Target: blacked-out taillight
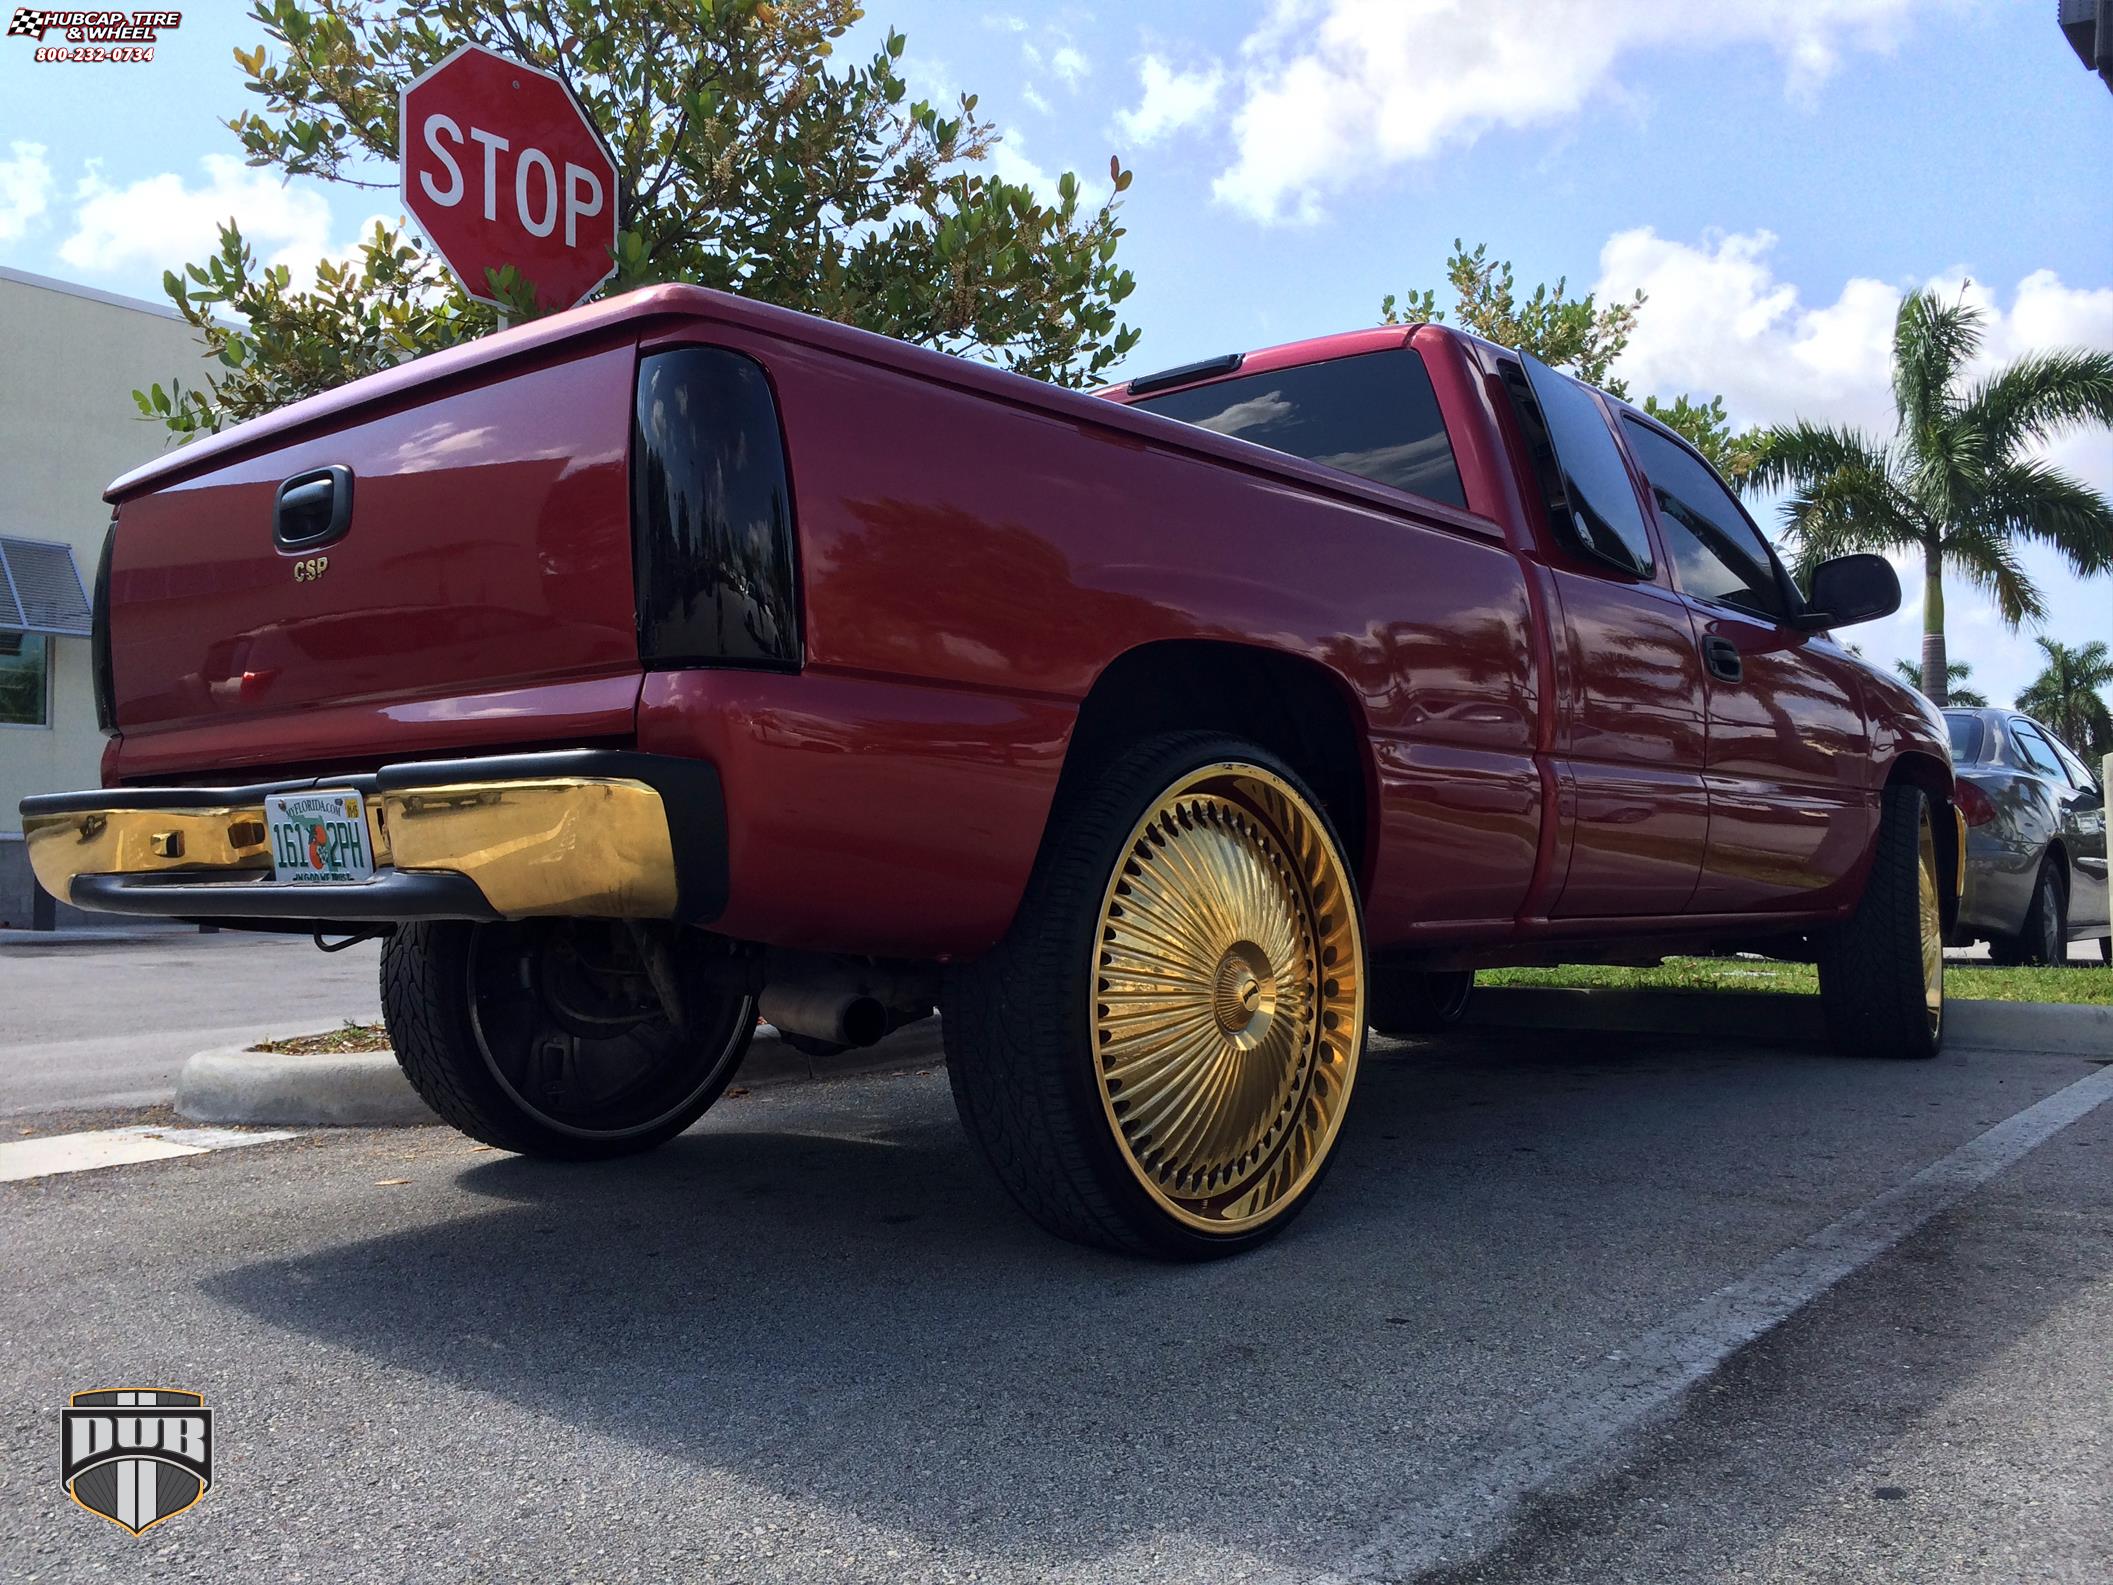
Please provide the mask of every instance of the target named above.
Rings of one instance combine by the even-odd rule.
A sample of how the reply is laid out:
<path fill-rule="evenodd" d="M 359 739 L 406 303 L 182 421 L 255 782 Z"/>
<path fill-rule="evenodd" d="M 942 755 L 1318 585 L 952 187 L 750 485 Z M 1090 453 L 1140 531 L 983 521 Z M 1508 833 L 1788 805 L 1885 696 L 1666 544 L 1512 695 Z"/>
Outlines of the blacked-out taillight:
<path fill-rule="evenodd" d="M 715 346 L 683 346 L 647 354 L 638 366 L 632 459 L 633 551 L 640 656 L 646 667 L 725 664 L 796 668 L 802 659 L 793 504 L 776 403 L 762 366 L 744 354 Z"/>
<path fill-rule="evenodd" d="M 117 520 L 114 513 L 99 556 L 92 592 L 90 637 L 93 694 L 98 727 L 106 736 L 117 732 L 116 707 L 111 655 L 110 594 L 113 554 Z"/>

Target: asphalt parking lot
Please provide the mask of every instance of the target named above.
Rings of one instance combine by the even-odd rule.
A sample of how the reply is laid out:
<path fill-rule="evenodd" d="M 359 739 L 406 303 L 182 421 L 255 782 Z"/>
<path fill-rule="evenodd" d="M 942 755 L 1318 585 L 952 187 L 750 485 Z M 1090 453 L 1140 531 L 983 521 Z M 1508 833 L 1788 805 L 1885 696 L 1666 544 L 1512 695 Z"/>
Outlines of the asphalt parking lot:
<path fill-rule="evenodd" d="M 1289 1235 L 1249 1258 L 1196 1269 L 1153 1266 L 1053 1243 L 1010 1209 L 959 1132 L 927 1031 L 899 1035 L 900 1070 L 731 1095 L 691 1133 L 650 1159 L 571 1169 L 506 1158 L 440 1129 L 336 1132 L 0 1185 L 0 1230 L 12 1276 L 0 1305 L 0 1578 L 379 1580 L 2105 1580 L 2113 1557 L 2113 1071 L 2093 1055 L 1959 1047 L 1927 1066 L 1838 1060 L 1801 1041 L 1484 1028 L 1431 1044 L 1375 1043 L 1332 1181 Z M 72 1506 L 57 1480 L 58 1411 L 70 1391 L 124 1383 L 197 1389 L 216 1410 L 216 1485 L 199 1507 L 136 1538 Z M 8 1136 L 56 1115 L 0 1076 Z M 0 1007 L 24 1006 L 18 957 L 0 953 Z M 145 1015 L 113 1005 L 113 1039 Z"/>

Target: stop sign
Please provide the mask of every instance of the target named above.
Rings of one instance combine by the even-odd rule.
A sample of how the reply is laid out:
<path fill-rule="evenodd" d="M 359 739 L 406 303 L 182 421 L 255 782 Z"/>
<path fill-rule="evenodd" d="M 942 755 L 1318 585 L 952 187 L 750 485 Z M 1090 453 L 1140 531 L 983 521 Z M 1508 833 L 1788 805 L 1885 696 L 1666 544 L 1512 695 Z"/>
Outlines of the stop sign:
<path fill-rule="evenodd" d="M 511 265 L 534 287 L 537 306 L 549 311 L 574 305 L 613 274 L 617 231 L 616 168 L 608 149 L 568 87 L 557 77 L 473 44 L 459 48 L 408 85 L 400 95 L 399 141 L 402 197 L 407 209 L 474 299 L 492 302 L 486 272 Z"/>

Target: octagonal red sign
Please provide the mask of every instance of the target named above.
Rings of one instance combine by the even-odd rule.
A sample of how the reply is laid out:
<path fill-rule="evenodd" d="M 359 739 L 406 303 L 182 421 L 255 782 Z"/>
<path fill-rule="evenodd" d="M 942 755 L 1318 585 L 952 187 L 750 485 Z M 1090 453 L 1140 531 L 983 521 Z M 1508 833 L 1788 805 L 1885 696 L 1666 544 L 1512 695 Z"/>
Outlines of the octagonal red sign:
<path fill-rule="evenodd" d="M 511 266 L 535 287 L 537 305 L 547 310 L 571 307 L 612 276 L 618 224 L 616 168 L 607 147 L 570 89 L 559 78 L 476 45 L 463 45 L 403 89 L 400 99 L 399 141 L 402 197 L 408 211 L 473 297 L 491 303 L 487 271 Z"/>

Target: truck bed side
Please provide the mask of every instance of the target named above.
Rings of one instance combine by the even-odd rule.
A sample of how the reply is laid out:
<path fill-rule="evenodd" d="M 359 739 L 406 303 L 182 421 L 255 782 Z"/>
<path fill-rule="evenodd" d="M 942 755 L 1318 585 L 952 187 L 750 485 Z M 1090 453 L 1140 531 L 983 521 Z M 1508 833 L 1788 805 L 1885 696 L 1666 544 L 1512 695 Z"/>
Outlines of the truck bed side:
<path fill-rule="evenodd" d="M 1260 647 L 1326 667 L 1350 699 L 1368 736 L 1367 785 L 1382 820 L 1367 863 L 1368 931 L 1382 945 L 1418 922 L 1511 920 L 1532 880 L 1541 825 L 1533 623 L 1523 571 L 1496 524 L 1157 418 L 1006 381 L 987 393 L 984 370 L 942 382 L 910 358 L 866 361 L 859 346 L 794 341 L 715 315 L 671 335 L 744 349 L 770 371 L 787 437 L 805 584 L 806 669 L 797 677 L 710 669 L 650 674 L 641 700 L 640 747 L 712 756 L 726 777 L 732 902 L 721 927 L 733 934 L 826 947 L 859 943 L 887 919 L 887 950 L 912 955 L 977 951 L 1003 932 L 1035 856 L 1076 710 L 1114 659 L 1142 646 L 1199 641 Z"/>

